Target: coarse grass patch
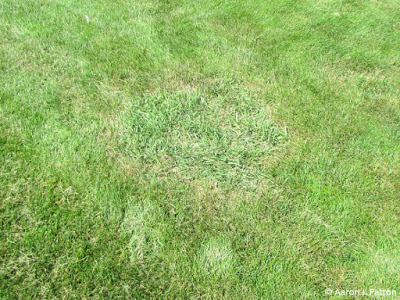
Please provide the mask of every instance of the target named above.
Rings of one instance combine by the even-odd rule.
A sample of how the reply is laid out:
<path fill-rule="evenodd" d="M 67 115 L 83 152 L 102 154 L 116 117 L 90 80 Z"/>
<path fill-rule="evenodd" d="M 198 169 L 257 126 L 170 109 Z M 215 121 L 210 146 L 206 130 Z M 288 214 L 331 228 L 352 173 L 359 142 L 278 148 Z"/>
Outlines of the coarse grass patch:
<path fill-rule="evenodd" d="M 120 151 L 122 155 L 128 156 L 141 163 L 159 165 L 164 176 L 176 174 L 186 180 L 202 178 L 207 178 L 221 184 L 227 184 L 231 187 L 240 184 L 246 184 L 262 176 L 267 164 L 267 160 L 269 155 L 284 137 L 284 133 L 276 128 L 268 117 L 270 113 L 267 107 L 259 108 L 256 101 L 244 94 L 220 97 L 208 98 L 203 97 L 198 93 L 179 93 L 172 95 L 166 94 L 146 97 L 133 102 L 126 112 L 119 134 Z"/>

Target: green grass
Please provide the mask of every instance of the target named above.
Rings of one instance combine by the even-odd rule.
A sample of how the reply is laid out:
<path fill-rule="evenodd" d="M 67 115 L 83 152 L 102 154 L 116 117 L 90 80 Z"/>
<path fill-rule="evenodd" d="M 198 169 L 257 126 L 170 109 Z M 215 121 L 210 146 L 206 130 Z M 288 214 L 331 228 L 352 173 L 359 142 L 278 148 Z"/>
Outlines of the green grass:
<path fill-rule="evenodd" d="M 326 299 L 324 289 L 387 289 L 400 291 L 400 38 L 400 3 L 396 1 L 327 0 L 275 1 L 109 0 L 97 1 L 61 0 L 3 0 L 0 4 L 0 211 L 1 218 L 0 269 L 0 299 L 62 298 L 105 299 L 125 298 L 256 299 Z"/>

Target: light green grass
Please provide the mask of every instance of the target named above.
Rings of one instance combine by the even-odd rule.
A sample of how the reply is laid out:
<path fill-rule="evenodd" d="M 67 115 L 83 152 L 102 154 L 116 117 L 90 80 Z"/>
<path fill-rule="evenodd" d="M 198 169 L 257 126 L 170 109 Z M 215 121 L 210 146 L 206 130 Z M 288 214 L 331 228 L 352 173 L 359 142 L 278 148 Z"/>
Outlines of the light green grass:
<path fill-rule="evenodd" d="M 6 299 L 64 298 L 105 299 L 125 298 L 286 299 L 326 298 L 324 289 L 381 288 L 400 291 L 400 130 L 400 18 L 398 1 L 325 0 L 321 1 L 207 1 L 156 1 L 2 0 L 0 5 L 0 207 L 2 240 L 0 244 L 0 297 Z"/>

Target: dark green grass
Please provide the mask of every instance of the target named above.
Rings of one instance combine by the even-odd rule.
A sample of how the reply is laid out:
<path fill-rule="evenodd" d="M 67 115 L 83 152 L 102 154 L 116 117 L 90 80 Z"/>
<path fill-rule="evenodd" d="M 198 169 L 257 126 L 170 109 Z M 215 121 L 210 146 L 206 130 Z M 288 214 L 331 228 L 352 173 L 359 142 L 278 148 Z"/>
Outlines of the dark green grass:
<path fill-rule="evenodd" d="M 1 231 L 0 256 L 0 298 L 167 298 L 288 299 L 325 298 L 324 289 L 387 289 L 400 291 L 400 184 L 400 132 L 400 71 L 400 4 L 396 1 L 143 1 L 3 0 L 0 4 L 0 198 Z"/>

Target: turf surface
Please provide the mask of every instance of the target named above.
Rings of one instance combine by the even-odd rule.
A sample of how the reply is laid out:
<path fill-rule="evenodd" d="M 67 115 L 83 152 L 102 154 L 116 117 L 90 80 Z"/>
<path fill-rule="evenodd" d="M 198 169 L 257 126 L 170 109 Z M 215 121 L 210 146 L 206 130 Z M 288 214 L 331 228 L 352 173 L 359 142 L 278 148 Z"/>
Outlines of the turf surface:
<path fill-rule="evenodd" d="M 199 1 L 113 0 L 91 1 L 69 0 L 1 0 L 0 5 L 0 213 L 1 222 L 0 265 L 0 297 L 5 299 L 66 298 L 124 298 L 285 299 L 328 298 L 324 290 L 379 289 L 396 290 L 400 297 L 400 71 L 400 1 L 347 0 Z"/>

